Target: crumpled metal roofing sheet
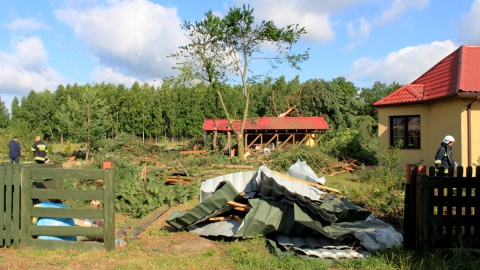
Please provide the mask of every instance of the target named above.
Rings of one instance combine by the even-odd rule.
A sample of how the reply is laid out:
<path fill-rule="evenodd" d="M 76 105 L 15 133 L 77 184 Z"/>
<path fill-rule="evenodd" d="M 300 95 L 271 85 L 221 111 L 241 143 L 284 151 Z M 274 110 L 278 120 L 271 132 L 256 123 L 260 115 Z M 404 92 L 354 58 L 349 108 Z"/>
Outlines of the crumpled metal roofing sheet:
<path fill-rule="evenodd" d="M 210 223 L 205 223 L 188 226 L 187 229 L 192 232 L 196 233 L 203 236 L 218 236 L 233 237 L 235 232 L 237 232 L 240 225 L 236 220 L 225 220 L 223 221 L 218 221 Z"/>
<path fill-rule="evenodd" d="M 241 192 L 243 191 L 248 193 L 258 190 L 258 183 L 256 179 L 257 171 L 246 171 L 244 172 L 238 172 L 224 175 L 209 179 L 203 181 L 200 190 L 200 196 L 199 200 L 202 202 L 211 197 L 217 187 L 219 183 L 224 181 L 229 182 L 234 186 L 237 191 Z"/>
<path fill-rule="evenodd" d="M 249 238 L 258 235 L 266 235 L 270 233 L 277 232 L 288 234 L 299 232 L 303 230 L 304 226 L 294 222 L 294 218 L 293 208 L 279 202 L 271 201 L 258 198 L 260 199 L 248 199 L 249 202 L 252 207 L 245 217 L 239 229 L 235 234 L 235 237 Z"/>
<path fill-rule="evenodd" d="M 365 247 L 369 250 L 375 250 L 380 249 L 391 248 L 396 245 L 401 245 L 403 242 L 403 238 L 402 234 L 398 232 L 390 225 L 380 220 L 370 216 L 368 220 L 374 220 L 379 223 L 383 223 L 388 227 L 382 228 L 377 228 L 373 231 L 369 231 L 359 232 L 353 233 L 354 237 L 360 240 L 360 244 Z"/>
<path fill-rule="evenodd" d="M 349 234 L 352 234 L 356 232 L 373 231 L 379 228 L 384 228 L 388 226 L 388 224 L 380 222 L 376 220 L 362 220 L 347 222 L 334 223 L 327 226 L 323 225 L 324 221 L 317 216 L 305 211 L 305 208 L 300 207 L 299 205 L 295 204 L 294 207 L 295 221 L 320 233 L 327 237 L 332 238 L 340 239 Z"/>
<path fill-rule="evenodd" d="M 277 242 L 283 246 L 309 247 L 314 248 L 342 249 L 347 249 L 351 247 L 342 242 L 338 240 L 324 237 L 320 235 L 315 237 L 311 236 L 307 237 L 295 236 L 294 237 L 286 235 L 277 235 L 276 238 Z"/>
<path fill-rule="evenodd" d="M 219 210 L 226 206 L 228 201 L 234 201 L 237 196 L 239 196 L 239 192 L 236 190 L 232 184 L 228 182 L 224 182 L 223 186 L 222 186 L 209 198 L 203 202 L 197 205 L 189 211 L 185 211 L 181 212 L 177 211 L 173 212 L 170 216 L 167 217 L 166 222 L 170 225 L 176 228 L 180 229 L 195 223 L 218 210 Z"/>
<path fill-rule="evenodd" d="M 292 192 L 286 187 L 276 182 L 274 178 L 266 176 L 263 170 L 260 174 L 261 181 L 260 186 L 258 193 L 259 196 L 266 199 L 270 199 L 276 201 L 281 201 L 285 198 L 292 202 L 296 202 L 303 207 L 307 208 L 313 214 L 320 216 L 326 225 L 333 223 L 337 219 L 334 215 L 329 213 L 320 207 L 319 207 L 307 198 L 305 198 L 301 195 Z M 284 180 L 283 183 L 287 183 Z"/>
<path fill-rule="evenodd" d="M 283 186 L 291 192 L 298 194 L 311 199 L 312 200 L 319 200 L 324 192 L 323 192 L 316 188 L 301 182 L 293 181 L 287 177 L 283 177 L 281 174 L 275 173 L 275 174 L 269 169 L 265 166 L 260 166 L 259 171 L 257 175 L 257 182 L 260 183 L 261 181 L 261 172 L 263 172 L 266 176 L 274 179 L 279 185 Z"/>
<path fill-rule="evenodd" d="M 292 237 L 285 235 L 279 235 L 276 239 L 278 243 L 288 250 L 292 249 L 301 252 L 310 256 L 314 256 L 322 258 L 340 259 L 343 258 L 365 258 L 371 254 L 367 251 L 362 249 L 355 250 L 341 242 L 324 238 L 310 237 L 312 236 L 304 237 Z"/>

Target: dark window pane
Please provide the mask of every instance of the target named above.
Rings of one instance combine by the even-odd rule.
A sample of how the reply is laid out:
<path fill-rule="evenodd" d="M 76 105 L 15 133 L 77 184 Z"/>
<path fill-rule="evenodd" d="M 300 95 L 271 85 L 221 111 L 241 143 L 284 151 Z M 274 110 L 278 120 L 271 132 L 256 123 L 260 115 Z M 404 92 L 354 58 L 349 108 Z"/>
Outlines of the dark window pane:
<path fill-rule="evenodd" d="M 420 116 L 394 116 L 390 118 L 390 139 L 391 147 L 399 146 L 402 148 L 413 148 L 417 149 L 421 147 L 420 132 Z"/>

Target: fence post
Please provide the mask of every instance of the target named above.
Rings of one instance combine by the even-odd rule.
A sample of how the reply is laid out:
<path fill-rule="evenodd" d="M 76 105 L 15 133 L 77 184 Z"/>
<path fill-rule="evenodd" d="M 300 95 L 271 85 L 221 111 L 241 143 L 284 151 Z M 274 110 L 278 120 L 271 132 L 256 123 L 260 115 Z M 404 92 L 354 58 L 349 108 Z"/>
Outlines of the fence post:
<path fill-rule="evenodd" d="M 420 248 L 428 246 L 427 240 L 429 239 L 429 235 L 430 227 L 429 228 L 430 221 L 430 217 L 431 211 L 429 203 L 430 197 L 430 191 L 428 183 L 428 175 L 418 175 L 417 180 L 418 192 L 417 196 L 418 200 L 418 233 L 417 248 Z"/>
<path fill-rule="evenodd" d="M 104 243 L 106 251 L 113 251 L 115 248 L 115 207 L 114 170 L 112 169 L 105 169 L 104 172 L 104 219 L 105 223 L 104 224 Z"/>
<path fill-rule="evenodd" d="M 30 172 L 29 168 L 25 166 L 21 170 L 21 229 L 22 227 L 21 233 L 21 237 L 22 245 L 26 246 L 30 245 L 31 240 L 30 231 L 30 227 L 32 220 L 30 219 L 31 209 L 31 204 L 30 195 L 32 187 Z"/>

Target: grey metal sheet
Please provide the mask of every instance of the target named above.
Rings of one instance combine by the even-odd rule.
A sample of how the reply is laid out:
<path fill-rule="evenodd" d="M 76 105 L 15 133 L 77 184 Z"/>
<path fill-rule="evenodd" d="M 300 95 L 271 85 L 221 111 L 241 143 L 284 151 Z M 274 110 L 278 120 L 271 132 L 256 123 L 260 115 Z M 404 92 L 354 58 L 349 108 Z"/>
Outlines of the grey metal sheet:
<path fill-rule="evenodd" d="M 328 258 L 332 259 L 351 258 L 365 258 L 371 254 L 363 249 L 354 249 L 343 243 L 339 241 L 322 237 L 314 237 L 310 236 L 300 237 L 291 237 L 287 235 L 280 235 L 276 237 L 277 242 L 285 248 L 285 249 L 298 251 L 310 256 L 315 256 L 321 258 L 327 259 Z"/>
<path fill-rule="evenodd" d="M 203 223 L 189 226 L 187 229 L 192 232 L 196 233 L 203 236 L 220 236 L 233 237 L 235 232 L 237 232 L 240 225 L 236 220 L 225 220 L 223 221 L 219 221 L 208 223 Z"/>
<path fill-rule="evenodd" d="M 302 248 L 294 247 L 293 249 L 297 251 L 307 254 L 305 255 L 314 256 L 324 259 L 340 259 L 344 258 L 353 259 L 367 258 L 370 254 L 368 251 L 360 250 L 357 251 L 352 249 L 345 249 L 341 250 L 329 249 L 318 248 L 316 249 L 306 248 Z"/>
<path fill-rule="evenodd" d="M 342 242 L 338 240 L 329 238 L 319 235 L 315 237 L 311 236 L 305 237 L 298 236 L 278 235 L 276 239 L 278 243 L 284 246 L 306 247 L 315 248 L 338 249 L 347 249 L 351 247 Z"/>
<path fill-rule="evenodd" d="M 283 186 L 291 192 L 298 194 L 311 199 L 312 200 L 319 200 L 324 193 L 315 187 L 297 181 L 293 181 L 286 176 L 284 177 L 279 174 L 273 174 L 272 171 L 265 166 L 261 166 L 257 175 L 257 182 L 260 183 L 261 181 L 261 172 L 263 172 L 266 176 L 274 179 L 279 185 Z"/>
<path fill-rule="evenodd" d="M 257 191 L 258 187 L 258 183 L 256 179 L 257 171 L 247 171 L 243 172 L 238 172 L 224 175 L 213 178 L 208 179 L 202 182 L 200 190 L 200 194 L 199 201 L 202 202 L 212 196 L 220 182 L 230 182 L 234 186 L 237 191 L 241 192 L 243 191 L 248 193 L 252 192 Z"/>

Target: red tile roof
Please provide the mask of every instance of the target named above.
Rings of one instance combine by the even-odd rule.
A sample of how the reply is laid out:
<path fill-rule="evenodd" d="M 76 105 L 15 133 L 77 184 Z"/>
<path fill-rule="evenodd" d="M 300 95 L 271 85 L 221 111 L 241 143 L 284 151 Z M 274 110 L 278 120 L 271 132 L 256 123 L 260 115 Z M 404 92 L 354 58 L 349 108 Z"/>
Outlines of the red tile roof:
<path fill-rule="evenodd" d="M 258 118 L 252 118 L 248 119 L 245 128 L 246 131 L 251 130 L 308 130 L 312 131 L 329 129 L 328 125 L 323 117 L 260 117 Z M 225 131 L 232 130 L 228 127 L 228 123 L 226 119 L 204 119 L 203 130 L 208 131 Z M 235 121 L 233 124 L 235 130 L 240 130 L 240 121 Z"/>
<path fill-rule="evenodd" d="M 463 45 L 442 60 L 410 84 L 405 85 L 372 105 L 376 106 L 395 105 L 409 103 L 419 103 L 453 97 L 463 93 L 471 93 L 480 95 L 480 46 L 471 46 Z"/>

